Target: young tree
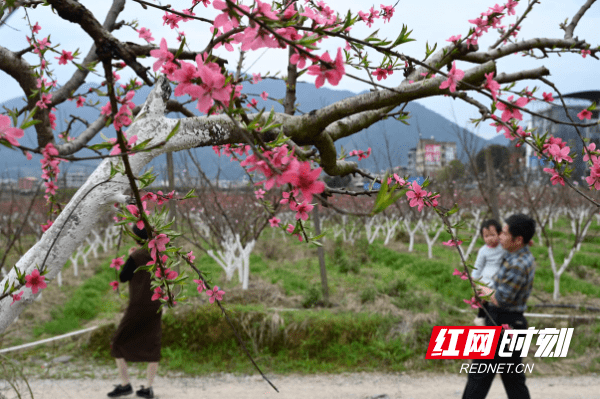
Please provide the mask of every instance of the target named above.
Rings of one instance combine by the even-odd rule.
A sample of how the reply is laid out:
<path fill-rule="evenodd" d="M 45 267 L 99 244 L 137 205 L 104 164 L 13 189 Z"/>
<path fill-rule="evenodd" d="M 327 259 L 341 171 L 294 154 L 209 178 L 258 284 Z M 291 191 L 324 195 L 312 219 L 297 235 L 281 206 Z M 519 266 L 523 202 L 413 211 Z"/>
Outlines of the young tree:
<path fill-rule="evenodd" d="M 406 119 L 405 104 L 418 99 L 446 95 L 472 105 L 482 113 L 479 122 L 491 119 L 495 126 L 518 145 L 528 145 L 553 160 L 552 179 L 569 182 L 570 149 L 559 140 L 518 126 L 527 103 L 535 99 L 550 101 L 552 96 L 536 96 L 534 91 L 514 89 L 525 80 L 540 80 L 560 96 L 558 89 L 546 78 L 551 72 L 543 66 L 511 72 L 500 72 L 500 61 L 518 54 L 535 60 L 558 53 L 574 53 L 593 58 L 599 50 L 573 33 L 594 0 L 586 1 L 568 22 L 561 25 L 565 32 L 562 37 L 534 37 L 516 40 L 521 25 L 538 0 L 519 5 L 522 12 L 516 17 L 517 0 L 479 12 L 472 10 L 471 28 L 465 32 L 450 32 L 447 46 L 426 46 L 426 54 L 410 55 L 402 52 L 402 45 L 412 40 L 407 26 L 389 40 L 373 34 L 366 38 L 353 37 L 352 29 L 360 23 L 371 27 L 377 18 L 387 24 L 397 10 L 392 6 L 339 14 L 324 3 L 285 1 L 269 4 L 261 1 L 193 0 L 189 9 L 181 11 L 139 0 L 132 1 L 142 19 L 147 8 L 164 10 L 164 28 L 178 29 L 180 23 L 195 24 L 212 30 L 211 39 L 201 44 L 180 32 L 181 44 L 171 48 L 160 32 L 151 32 L 131 21 L 116 22 L 125 5 L 125 0 L 114 0 L 103 23 L 81 2 L 70 0 L 22 1 L 4 0 L 0 7 L 3 25 L 12 14 L 25 10 L 26 19 L 18 26 L 28 30 L 29 45 L 24 49 L 11 48 L 13 43 L 0 43 L 0 69 L 18 82 L 26 98 L 26 107 L 9 112 L 13 119 L 0 115 L 0 140 L 7 146 L 27 154 L 42 153 L 47 195 L 52 204 L 61 160 L 78 160 L 77 153 L 109 123 L 116 129 L 116 136 L 102 148 L 95 146 L 105 159 L 55 219 L 52 225 L 0 283 L 0 333 L 4 330 L 45 285 L 44 278 L 54 280 L 70 255 L 98 221 L 99 214 L 116 202 L 133 201 L 125 220 L 142 224 L 148 233 L 157 262 L 149 268 L 162 276 L 176 254 L 164 223 L 158 216 L 146 215 L 136 182 L 143 186 L 151 177 L 142 174 L 143 167 L 153 158 L 163 153 L 201 146 L 226 146 L 243 149 L 241 165 L 264 176 L 264 189 L 286 186 L 288 205 L 299 220 L 290 232 L 311 239 L 303 224 L 314 201 L 325 201 L 329 194 L 363 195 L 324 187 L 317 180 L 322 171 L 333 177 L 356 173 L 371 178 L 370 174 L 337 153 L 336 141 L 352 135 L 385 118 Z M 248 113 L 246 103 L 255 108 L 257 103 L 240 94 L 240 85 L 250 78 L 227 71 L 217 54 L 235 49 L 245 52 L 268 48 L 287 50 L 289 61 L 283 113 Z M 54 130 L 57 106 L 70 99 L 86 103 L 85 93 L 78 91 L 93 72 L 102 74 L 105 84 L 94 92 L 103 97 L 102 115 L 76 137 Z M 335 86 L 343 79 L 360 79 L 370 82 L 373 89 L 305 114 L 294 114 L 297 77 L 304 73 L 315 81 L 317 89 L 327 83 Z M 75 49 L 51 43 L 47 32 L 35 21 L 39 15 L 53 12 L 95 41 L 84 58 Z M 413 208 L 437 207 L 436 194 L 400 179 L 380 190 L 372 212 L 379 213 L 405 192 Z M 590 146 L 585 148 L 592 170 L 587 184 L 600 189 L 600 154 Z M 56 83 L 50 66 L 74 63 L 79 67 L 69 80 Z M 195 117 L 183 104 L 171 98 L 171 83 L 175 84 L 174 97 L 187 95 L 205 116 Z M 121 28 L 134 27 L 145 42 L 158 41 L 160 45 L 122 41 Z M 141 84 L 154 87 L 143 106 L 138 108 L 130 101 Z M 35 122 L 36 145 L 32 149 L 20 143 L 22 129 Z M 128 67 L 140 78 L 116 87 L 117 70 Z M 591 126 L 592 107 L 581 111 L 580 120 L 567 123 L 579 127 Z M 168 293 L 159 300 L 173 304 L 168 278 L 161 277 L 158 288 Z M 399 85 L 384 85 L 387 77 L 401 70 L 404 78 Z M 498 34 L 487 50 L 478 46 L 478 40 Z M 203 7 L 214 9 L 214 20 L 198 16 Z M 331 54 L 320 49 L 321 43 L 335 43 L 336 49 Z M 143 65 L 140 57 L 153 57 L 152 73 Z M 185 117 L 177 120 L 164 117 L 167 112 L 181 112 Z M 199 276 L 199 291 L 204 280 L 189 256 L 186 260 Z M 210 293 L 212 300 L 219 300 L 221 293 L 216 287 Z M 358 78 L 351 68 L 357 68 L 363 76 Z M 448 210 L 437 208 L 443 217 Z"/>

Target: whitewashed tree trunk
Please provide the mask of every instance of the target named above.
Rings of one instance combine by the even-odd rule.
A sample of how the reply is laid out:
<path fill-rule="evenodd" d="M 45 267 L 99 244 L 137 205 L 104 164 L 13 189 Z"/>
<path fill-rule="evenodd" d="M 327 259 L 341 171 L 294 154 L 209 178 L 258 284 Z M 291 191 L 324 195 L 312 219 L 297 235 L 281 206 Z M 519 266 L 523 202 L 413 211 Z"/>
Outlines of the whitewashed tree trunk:
<path fill-rule="evenodd" d="M 110 211 L 113 204 L 117 202 L 125 203 L 127 199 L 124 194 L 129 187 L 127 176 L 118 175 L 110 179 L 111 163 L 121 162 L 113 158 L 103 160 L 86 182 L 75 194 L 52 225 L 15 265 L 22 273 L 29 274 L 37 267 L 44 267 L 48 272 L 45 277 L 47 281 L 52 282 L 64 266 L 70 255 L 85 242 L 85 238 L 105 214 Z M 129 157 L 130 166 L 135 175 L 139 174 L 148 162 L 162 153 L 197 147 L 240 142 L 244 140 L 233 127 L 233 123 L 226 114 L 206 117 L 183 118 L 177 134 L 163 146 L 150 151 L 137 153 Z M 128 136 L 138 135 L 138 143 L 150 138 L 149 147 L 154 146 L 165 141 L 179 120 L 164 117 L 165 102 L 170 95 L 171 88 L 165 77 L 160 77 L 141 110 L 128 130 Z M 31 289 L 23 287 L 23 298 L 11 306 L 12 298 L 7 296 L 0 300 L 0 334 L 4 331 L 13 321 L 40 293 L 32 294 Z M 16 282 L 16 272 L 12 268 L 0 283 L 0 291 L 7 281 L 11 284 Z"/>
<path fill-rule="evenodd" d="M 429 224 L 423 223 L 421 225 L 421 230 L 423 234 L 427 244 L 428 248 L 428 257 L 429 259 L 433 258 L 432 250 L 433 246 L 439 237 L 439 236 L 444 229 L 443 223 L 434 222 Z M 434 236 L 430 238 L 430 231 L 431 233 L 435 232 Z"/>
<path fill-rule="evenodd" d="M 367 220 L 367 221 L 365 225 L 365 230 L 367 238 L 369 244 L 372 244 L 377 237 L 379 236 L 379 232 L 380 230 L 383 226 L 379 217 L 372 217 Z"/>
<path fill-rule="evenodd" d="M 392 237 L 395 235 L 397 227 L 400 222 L 400 219 L 395 219 L 395 220 L 391 217 L 386 216 L 384 222 L 383 227 L 385 230 L 385 236 L 384 245 L 387 245 Z"/>
<path fill-rule="evenodd" d="M 469 225 L 474 231 L 472 235 L 471 240 L 468 247 L 466 252 L 464 255 L 465 258 L 469 257 L 470 254 L 473 250 L 477 241 L 477 239 L 480 233 L 480 225 L 483 213 L 481 209 L 477 209 L 470 212 L 475 218 L 470 221 Z"/>
<path fill-rule="evenodd" d="M 406 217 L 403 221 L 405 227 L 409 236 L 409 244 L 408 251 L 411 252 L 413 251 L 414 241 L 415 236 L 417 231 L 420 227 L 422 225 L 422 221 L 420 218 L 417 223 L 412 230 L 410 227 L 410 220 Z"/>

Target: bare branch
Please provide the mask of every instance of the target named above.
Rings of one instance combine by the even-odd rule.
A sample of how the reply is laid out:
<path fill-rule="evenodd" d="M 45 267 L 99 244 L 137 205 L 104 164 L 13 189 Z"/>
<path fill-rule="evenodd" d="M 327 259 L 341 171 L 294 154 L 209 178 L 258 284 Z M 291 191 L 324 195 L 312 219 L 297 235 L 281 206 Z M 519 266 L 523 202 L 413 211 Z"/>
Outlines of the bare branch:
<path fill-rule="evenodd" d="M 532 9 L 535 4 L 539 4 L 539 0 L 532 0 L 528 5 L 527 9 L 525 10 L 523 14 L 510 29 L 509 29 L 492 45 L 487 50 L 491 50 L 495 48 L 509 38 L 512 33 L 519 27 L 528 14 Z"/>
<path fill-rule="evenodd" d="M 131 67 L 142 80 L 148 85 L 152 85 L 153 83 L 148 76 L 146 68 L 138 62 L 134 54 L 121 42 L 117 39 L 95 19 L 93 15 L 88 9 L 78 2 L 74 0 L 48 0 L 60 17 L 66 20 L 79 25 L 94 41 L 97 47 L 96 52 L 100 52 L 103 56 L 110 55 L 114 58 L 122 59 L 127 65 Z"/>
<path fill-rule="evenodd" d="M 575 15 L 572 20 L 570 24 L 565 28 L 565 34 L 564 38 L 567 40 L 572 39 L 574 31 L 580 20 L 588 9 L 592 6 L 595 0 L 588 0 L 580 9 Z"/>
<path fill-rule="evenodd" d="M 60 156 L 67 156 L 75 153 L 84 147 L 95 135 L 104 128 L 106 120 L 105 116 L 101 116 L 91 124 L 77 137 L 72 141 L 56 146 Z"/>
<path fill-rule="evenodd" d="M 482 63 L 498 59 L 517 52 L 526 51 L 534 49 L 546 49 L 550 50 L 554 48 L 559 48 L 570 49 L 574 48 L 581 49 L 587 49 L 588 45 L 584 40 L 537 38 L 536 38 L 514 43 L 512 43 L 494 50 L 486 52 L 476 52 L 456 57 L 456 59 L 476 63 Z"/>

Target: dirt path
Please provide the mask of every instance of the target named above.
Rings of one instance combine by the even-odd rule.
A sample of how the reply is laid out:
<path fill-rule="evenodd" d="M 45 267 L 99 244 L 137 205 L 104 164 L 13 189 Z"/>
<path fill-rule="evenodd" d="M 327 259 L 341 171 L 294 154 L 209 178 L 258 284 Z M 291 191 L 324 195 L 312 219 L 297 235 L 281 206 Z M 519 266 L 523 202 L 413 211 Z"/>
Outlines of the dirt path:
<path fill-rule="evenodd" d="M 225 374 L 208 377 L 192 378 L 173 378 L 157 377 L 155 384 L 155 396 L 162 399 L 194 399 L 206 397 L 226 399 L 250 399 L 261 398 L 304 399 L 363 399 L 385 394 L 390 398 L 417 399 L 461 398 L 466 381 L 466 376 L 448 375 L 418 375 L 359 373 L 355 374 L 303 376 L 273 376 L 272 381 L 280 390 L 279 395 L 265 382 L 258 376 L 236 376 Z M 577 377 L 532 377 L 527 380 L 532 399 L 600 399 L 600 376 L 589 375 Z M 97 399 L 104 398 L 116 381 L 99 379 L 84 379 L 46 380 L 40 379 L 30 381 L 36 399 L 74 398 Z M 487 398 L 492 399 L 506 398 L 501 380 L 497 376 Z M 144 384 L 144 380 L 132 379 L 134 385 Z"/>

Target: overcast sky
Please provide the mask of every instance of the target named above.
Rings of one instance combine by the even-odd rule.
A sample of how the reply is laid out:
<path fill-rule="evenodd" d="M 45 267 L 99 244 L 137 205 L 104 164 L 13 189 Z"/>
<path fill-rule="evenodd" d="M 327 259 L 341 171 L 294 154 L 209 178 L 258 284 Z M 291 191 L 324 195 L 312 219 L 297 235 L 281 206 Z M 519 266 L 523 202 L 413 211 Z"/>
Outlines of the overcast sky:
<path fill-rule="evenodd" d="M 426 42 L 443 47 L 450 36 L 460 34 L 464 37 L 471 25 L 467 20 L 475 18 L 496 2 L 480 0 L 429 0 L 409 1 L 403 0 L 397 5 L 395 14 L 390 24 L 378 20 L 371 30 L 363 23 L 358 23 L 352 32 L 354 37 L 363 38 L 376 28 L 380 28 L 379 37 L 395 38 L 404 23 L 413 31 L 411 37 L 417 40 L 402 46 L 397 50 L 422 60 Z M 560 56 L 554 55 L 547 59 L 537 60 L 514 55 L 498 63 L 498 72 L 512 72 L 522 69 L 528 69 L 544 65 L 551 71 L 551 79 L 563 93 L 600 89 L 598 75 L 600 63 L 595 59 L 574 54 Z M 567 18 L 571 19 L 585 0 L 541 0 L 541 4 L 536 5 L 524 23 L 519 38 L 526 39 L 537 37 L 563 38 L 564 34 L 558 25 Z M 60 44 L 60 50 L 74 51 L 77 47 L 86 55 L 92 41 L 78 26 L 65 21 L 49 12 L 49 8 L 40 6 L 35 10 L 29 10 L 29 17 L 32 23 L 39 22 L 42 28 L 38 35 L 51 35 L 52 45 Z M 178 45 L 175 31 L 162 26 L 163 11 L 150 8 L 144 11 L 138 3 L 129 0 L 119 19 L 131 21 L 137 18 L 141 27 L 150 28 L 158 45 L 160 38 L 165 37 L 172 48 Z M 244 69 L 254 73 L 280 72 L 285 75 L 287 50 L 262 49 L 247 54 Z M 468 119 L 480 116 L 475 109 L 460 102 L 441 97 L 433 99 L 419 100 L 421 104 L 464 126 L 474 129 Z M 12 50 L 20 50 L 28 46 L 24 36 L 30 34 L 24 19 L 25 14 L 22 10 L 11 18 L 8 25 L 0 28 L 0 44 Z M 597 46 L 600 29 L 600 4 L 596 3 L 586 14 L 575 31 L 575 36 L 586 39 L 593 47 Z M 208 24 L 198 21 L 178 24 L 186 34 L 193 50 L 203 49 L 209 39 Z M 381 2 L 385 5 L 394 3 L 380 0 L 374 3 L 355 0 L 330 0 L 326 3 L 341 13 L 346 14 L 348 8 L 354 12 L 367 10 L 373 4 L 378 7 Z M 17 83 L 4 72 L 0 72 L 0 103 L 23 94 Z M 91 9 L 99 20 L 103 21 L 111 1 L 83 1 L 83 5 Z M 335 88 L 357 92 L 368 89 L 368 85 L 345 76 Z M 145 44 L 131 28 L 125 26 L 114 34 L 121 40 Z M 74 71 L 73 65 L 63 66 L 56 63 L 54 69 L 60 83 L 65 81 Z M 200 5 L 195 8 L 197 16 L 213 19 L 216 14 L 210 5 L 208 9 Z M 332 39 L 322 43 L 322 49 L 335 52 L 337 48 L 345 44 L 341 41 Z M 237 62 L 237 52 L 229 53 L 222 48 L 216 54 L 228 59 L 231 69 Z M 480 40 L 480 47 L 485 48 L 497 38 L 497 33 L 491 31 Z M 495 130 L 485 124 L 475 132 L 487 138 L 495 136 Z M 176 9 L 185 9 L 191 4 L 191 0 L 175 0 L 168 2 Z M 384 82 L 392 86 L 398 85 L 403 77 L 401 72 L 397 72 Z M 531 81 L 520 84 L 517 88 L 540 86 L 540 83 Z M 526 1 L 522 0 L 516 9 L 519 17 L 526 7 Z M 129 68 L 121 73 L 122 78 L 133 76 L 133 72 Z M 504 19 L 503 24 L 515 22 L 515 15 Z M 314 82 L 314 78 L 304 75 L 302 80 Z M 457 63 L 459 69 L 467 69 L 467 64 Z M 32 55 L 25 56 L 32 63 L 36 63 Z M 102 81 L 101 77 L 94 76 L 90 81 Z M 142 61 L 147 65 L 151 65 L 152 59 Z M 549 87 L 541 87 L 543 91 L 550 91 Z"/>

